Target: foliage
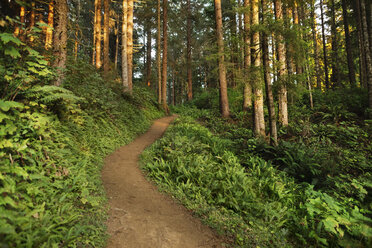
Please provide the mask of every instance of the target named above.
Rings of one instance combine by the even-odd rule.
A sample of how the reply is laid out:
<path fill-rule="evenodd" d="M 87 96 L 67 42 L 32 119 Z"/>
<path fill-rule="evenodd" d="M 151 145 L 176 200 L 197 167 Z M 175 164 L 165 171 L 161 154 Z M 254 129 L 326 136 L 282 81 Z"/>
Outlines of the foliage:
<path fill-rule="evenodd" d="M 79 66 L 71 63 L 67 85 L 69 89 L 45 85 L 30 86 L 19 95 L 19 102 L 0 100 L 0 232 L 0 246 L 17 247 L 102 247 L 105 243 L 105 236 L 106 200 L 100 176 L 104 156 L 119 146 L 132 140 L 136 134 L 143 132 L 148 128 L 151 119 L 163 115 L 154 104 L 154 100 L 147 101 L 143 96 L 152 97 L 142 89 L 137 89 L 132 101 L 125 100 L 119 91 L 103 81 L 99 74 L 95 73 L 93 78 L 88 65 L 78 62 L 86 68 L 79 70 L 79 78 L 71 68 Z M 107 104 L 107 96 L 111 97 L 111 101 Z"/>
<path fill-rule="evenodd" d="M 187 138 L 200 150 L 187 149 L 187 154 L 192 153 L 191 158 L 196 158 L 203 155 L 199 164 L 193 165 L 192 170 L 200 171 L 207 164 L 216 164 L 214 157 L 222 157 L 225 152 L 233 152 L 236 161 L 245 168 L 245 174 L 256 168 L 265 172 L 248 174 L 250 180 L 259 180 L 255 183 L 263 187 L 265 181 L 270 186 L 255 190 L 261 193 L 255 196 L 257 209 L 250 207 L 251 211 L 259 215 L 250 214 L 250 218 L 266 219 L 261 210 L 265 208 L 256 202 L 273 200 L 286 210 L 282 217 L 285 221 L 282 227 L 269 226 L 270 230 L 278 233 L 281 227 L 287 230 L 283 237 L 291 241 L 290 245 L 300 243 L 310 246 L 331 246 L 358 247 L 369 246 L 371 242 L 371 197 L 369 193 L 371 189 L 371 163 L 370 126 L 368 121 L 364 122 L 350 118 L 353 114 L 342 108 L 342 115 L 332 113 L 334 104 L 325 112 L 320 113 L 321 105 L 316 105 L 313 111 L 299 105 L 293 105 L 291 122 L 288 128 L 281 128 L 279 145 L 275 147 L 268 145 L 265 140 L 254 138 L 251 130 L 246 128 L 246 123 L 239 113 L 234 113 L 232 120 L 221 119 L 216 109 L 203 109 L 199 110 L 192 105 L 174 107 L 178 113 L 196 118 L 217 136 L 211 136 L 210 140 L 223 140 L 224 147 L 219 154 L 205 147 L 205 143 L 199 144 L 198 136 L 205 137 L 199 133 L 194 137 L 187 134 Z M 152 152 L 158 151 L 155 156 L 163 159 L 151 165 L 145 165 L 151 171 L 149 175 L 193 209 L 197 209 L 190 202 L 200 189 L 180 194 L 176 189 L 174 176 L 183 177 L 174 172 L 183 173 L 176 168 L 186 167 L 186 177 L 190 173 L 189 162 L 181 153 L 177 153 L 177 160 L 163 154 L 161 147 L 171 147 L 166 153 L 172 153 L 178 148 L 172 143 L 181 139 L 176 135 L 196 132 L 183 127 L 184 131 L 171 129 L 166 136 L 166 142 L 156 146 Z M 221 194 L 231 204 L 238 202 L 238 207 L 225 206 L 244 219 L 245 214 L 239 209 L 252 200 L 248 197 L 241 201 L 231 198 L 229 191 L 231 183 L 226 182 Z M 276 199 L 271 190 L 277 182 L 292 182 L 283 186 L 288 200 Z M 214 201 L 207 201 L 207 209 L 222 204 Z M 213 175 L 208 175 L 215 185 L 219 185 Z M 217 168 L 223 167 L 219 162 L 212 173 L 219 173 Z M 160 172 L 165 164 L 168 168 L 166 173 Z M 235 166 L 234 160 L 230 160 L 227 166 Z M 230 174 L 220 177 L 229 181 Z M 329 113 L 338 118 L 329 118 L 325 113 Z M 191 172 L 193 177 L 198 177 L 198 172 Z M 223 230 L 235 230 L 236 225 Z M 280 244 L 278 236 L 273 245 Z M 260 234 L 257 239 L 264 239 L 265 235 Z M 262 161 L 260 166 L 252 166 L 252 160 L 254 165 Z M 163 173 L 161 178 L 155 177 L 158 173 Z M 199 181 L 195 187 L 203 187 Z M 212 214 L 205 210 L 202 215 Z M 276 208 L 273 213 L 281 213 Z M 255 188 L 249 184 L 249 189 Z M 255 227 L 256 232 L 261 228 Z M 325 115 L 324 119 L 318 115 Z M 187 162 L 182 164 L 178 160 Z"/>

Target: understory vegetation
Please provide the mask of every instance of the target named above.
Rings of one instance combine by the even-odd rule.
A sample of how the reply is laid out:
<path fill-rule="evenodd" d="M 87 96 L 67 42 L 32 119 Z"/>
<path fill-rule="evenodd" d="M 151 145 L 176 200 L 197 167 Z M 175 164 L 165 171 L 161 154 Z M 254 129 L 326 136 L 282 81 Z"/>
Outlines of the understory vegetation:
<path fill-rule="evenodd" d="M 359 89 L 350 90 L 345 89 L 326 93 L 315 92 L 314 97 L 315 108 L 310 110 L 305 97 L 298 96 L 293 107 L 290 125 L 279 130 L 280 143 L 276 146 L 269 146 L 266 140 L 255 138 L 251 129 L 252 121 L 246 113 L 239 111 L 240 94 L 234 91 L 230 91 L 230 102 L 237 102 L 236 107 L 232 106 L 232 119 L 219 118 L 217 93 L 212 90 L 201 94 L 190 103 L 173 108 L 182 115 L 169 130 L 163 138 L 143 153 L 142 164 L 148 176 L 164 190 L 172 194 L 209 224 L 220 232 L 232 238 L 238 247 L 297 247 L 301 245 L 313 247 L 367 247 L 372 245 L 371 192 L 372 185 L 371 168 L 371 122 L 363 118 L 367 100 L 366 94 Z M 353 101 L 343 98 L 347 94 Z"/>
<path fill-rule="evenodd" d="M 152 120 L 163 115 L 149 91 L 141 88 L 135 89 L 132 96 L 123 95 L 120 84 L 114 80 L 104 80 L 93 66 L 81 61 L 69 62 L 63 87 L 51 86 L 55 75 L 45 59 L 36 51 L 22 43 L 10 34 L 2 33 L 0 47 L 1 56 L 0 71 L 2 97 L 0 101 L 0 247 L 103 247 L 106 239 L 105 227 L 106 209 L 106 200 L 100 175 L 104 157 L 116 148 L 131 141 L 136 135 L 147 130 Z"/>

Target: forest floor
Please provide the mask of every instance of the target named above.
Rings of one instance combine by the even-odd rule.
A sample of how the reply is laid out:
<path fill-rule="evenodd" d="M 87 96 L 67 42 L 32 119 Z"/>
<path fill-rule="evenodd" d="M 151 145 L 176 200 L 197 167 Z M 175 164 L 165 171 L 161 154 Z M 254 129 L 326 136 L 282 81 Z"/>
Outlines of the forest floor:
<path fill-rule="evenodd" d="M 160 193 L 154 185 L 146 180 L 144 175 L 139 166 L 139 156 L 145 148 L 161 137 L 169 125 L 176 117 L 172 116 L 156 120 L 148 131 L 128 145 L 122 147 L 106 158 L 104 167 L 102 173 L 102 178 L 109 202 L 109 218 L 107 222 L 109 238 L 107 247 L 128 248 L 142 248 L 149 247 L 166 248 L 170 247 L 175 248 L 180 247 L 184 248 L 207 247 L 222 247 L 223 240 L 209 228 L 201 223 L 200 220 L 195 218 L 188 210 L 168 196 Z"/>

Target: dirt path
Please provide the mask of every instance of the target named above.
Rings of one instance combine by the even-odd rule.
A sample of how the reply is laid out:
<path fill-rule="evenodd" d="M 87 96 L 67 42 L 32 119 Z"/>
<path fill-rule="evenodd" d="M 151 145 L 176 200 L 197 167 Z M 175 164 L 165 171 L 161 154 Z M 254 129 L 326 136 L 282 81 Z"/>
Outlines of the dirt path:
<path fill-rule="evenodd" d="M 179 248 L 214 247 L 221 247 L 221 242 L 211 229 L 203 225 L 199 220 L 195 218 L 182 206 L 174 202 L 170 197 L 159 193 L 155 187 L 145 179 L 138 165 L 139 156 L 146 147 L 153 143 L 156 139 L 160 138 L 170 123 L 176 117 L 165 117 L 154 122 L 151 128 L 144 134 L 136 139 L 130 144 L 121 148 L 106 158 L 105 162 L 105 166 L 102 172 L 102 177 L 105 189 L 109 199 L 110 210 L 107 224 L 108 228 L 108 232 L 110 236 L 107 247 L 124 248 Z"/>

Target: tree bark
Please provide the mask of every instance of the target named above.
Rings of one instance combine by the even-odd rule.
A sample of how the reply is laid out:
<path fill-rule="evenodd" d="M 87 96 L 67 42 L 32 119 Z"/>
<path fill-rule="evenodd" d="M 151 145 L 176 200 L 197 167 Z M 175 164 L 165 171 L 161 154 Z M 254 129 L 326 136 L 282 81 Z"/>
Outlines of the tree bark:
<path fill-rule="evenodd" d="M 158 103 L 161 104 L 162 100 L 162 87 L 161 68 L 161 0 L 158 0 L 157 5 L 157 67 L 158 87 Z"/>
<path fill-rule="evenodd" d="M 366 63 L 367 77 L 368 93 L 369 103 L 369 107 L 371 111 L 369 114 L 369 118 L 372 118 L 372 61 L 369 41 L 368 26 L 367 19 L 367 15 L 365 3 L 365 0 L 360 0 L 361 17 L 363 28 L 363 34 L 365 47 L 366 57 Z"/>
<path fill-rule="evenodd" d="M 128 2 L 127 0 L 123 0 L 123 14 L 122 33 L 122 56 L 121 60 L 122 66 L 122 76 L 123 92 L 126 93 L 129 91 L 128 74 L 128 66 L 127 47 L 127 37 L 128 7 Z"/>
<path fill-rule="evenodd" d="M 133 41 L 133 23 L 134 5 L 134 1 L 132 0 L 128 0 L 128 36 L 127 34 L 128 41 L 127 46 L 128 44 L 128 77 L 129 93 L 132 94 L 133 88 Z"/>
<path fill-rule="evenodd" d="M 192 57 L 191 38 L 192 26 L 191 11 L 191 7 L 190 0 L 187 0 L 187 79 L 188 83 L 187 94 L 189 102 L 193 98 L 192 85 L 192 72 L 191 63 Z"/>
<path fill-rule="evenodd" d="M 60 86 L 62 84 L 64 77 L 64 70 L 66 66 L 67 52 L 67 31 L 68 11 L 67 0 L 56 0 L 55 2 L 56 4 L 55 9 L 57 17 L 57 25 L 55 28 L 55 33 L 53 41 L 53 46 L 54 54 L 55 58 L 54 65 L 57 69 L 58 77 L 55 83 L 56 86 Z"/>
<path fill-rule="evenodd" d="M 152 60 L 151 56 L 152 46 L 152 36 L 151 27 L 151 23 L 152 22 L 148 21 L 147 26 L 147 34 L 146 55 L 146 82 L 148 86 L 151 86 L 151 72 Z"/>
<path fill-rule="evenodd" d="M 221 4 L 221 0 L 214 0 L 215 11 L 216 19 L 216 31 L 218 50 L 218 65 L 219 69 L 220 97 L 220 108 L 222 117 L 226 118 L 230 116 L 228 97 L 227 93 L 227 89 L 226 70 L 224 62 L 224 46 L 222 26 L 222 17 Z"/>
<path fill-rule="evenodd" d="M 254 93 L 254 109 L 255 131 L 256 135 L 265 136 L 265 127 L 263 101 L 263 94 L 261 78 L 261 63 L 260 40 L 260 33 L 256 30 L 252 35 L 252 49 L 254 52 L 252 57 L 254 58 L 255 74 L 255 81 L 253 89 Z M 258 0 L 252 0 L 252 25 L 259 25 L 259 4 Z"/>
<path fill-rule="evenodd" d="M 163 0 L 163 47 L 162 76 L 162 100 L 163 108 L 168 115 L 169 111 L 167 103 L 167 54 L 168 50 L 167 43 L 168 35 L 167 30 L 168 12 L 167 14 L 168 4 L 168 0 Z"/>
<path fill-rule="evenodd" d="M 54 0 L 50 0 L 52 1 L 49 1 L 49 5 L 48 20 L 48 26 L 46 30 L 46 36 L 45 45 L 45 49 L 48 50 L 52 47 L 53 37 L 54 19 Z"/>
<path fill-rule="evenodd" d="M 244 0 L 244 9 L 245 7 L 244 16 L 244 45 L 245 43 L 244 50 L 244 72 L 245 80 L 243 96 L 243 110 L 248 110 L 252 105 L 252 91 L 251 80 L 249 80 L 249 72 L 251 64 L 251 60 L 250 33 L 250 19 L 251 15 L 250 4 L 250 0 Z"/>
<path fill-rule="evenodd" d="M 342 0 L 342 1 L 343 21 L 345 34 L 345 39 L 347 56 L 348 68 L 348 74 L 350 83 L 355 87 L 356 85 L 355 73 L 354 64 L 353 58 L 352 51 L 350 36 L 349 25 L 348 20 L 348 16 L 346 0 Z"/>
<path fill-rule="evenodd" d="M 269 53 L 268 36 L 265 31 L 264 33 L 263 31 L 262 37 L 263 63 L 264 77 L 266 93 L 266 98 L 268 109 L 269 115 L 270 137 L 270 141 L 271 145 L 277 145 L 277 130 L 276 117 L 274 101 L 271 83 Z M 264 23 L 265 14 L 267 10 L 266 4 L 266 0 L 262 0 L 262 8 L 263 14 L 262 20 Z"/>
<path fill-rule="evenodd" d="M 35 25 L 35 3 L 36 2 L 32 1 L 31 6 L 30 21 L 30 29 L 32 32 L 32 29 Z M 33 32 L 30 36 L 30 42 L 32 43 L 34 41 L 34 37 Z"/>
<path fill-rule="evenodd" d="M 109 65 L 110 61 L 109 56 L 109 29 L 110 11 L 110 0 L 104 0 L 104 47 L 103 51 L 104 57 L 104 63 L 103 68 L 104 66 L 104 72 L 105 76 L 107 76 L 109 71 Z"/>
<path fill-rule="evenodd" d="M 115 47 L 115 59 L 114 63 L 115 65 L 115 69 L 116 71 L 118 67 L 118 63 L 119 47 L 119 36 L 120 20 L 120 16 L 119 13 L 116 17 L 116 21 L 115 34 L 116 38 Z"/>
<path fill-rule="evenodd" d="M 284 126 L 288 126 L 288 109 L 287 90 L 285 82 L 288 76 L 288 72 L 286 66 L 286 57 L 285 59 L 286 52 L 285 45 L 283 40 L 283 36 L 280 34 L 276 35 L 277 56 L 279 64 L 278 72 L 279 86 L 278 98 L 279 104 L 279 122 Z M 275 0 L 275 16 L 277 21 L 282 21 L 283 19 L 282 4 L 281 0 Z"/>
<path fill-rule="evenodd" d="M 312 23 L 311 21 L 312 33 L 313 44 L 314 54 L 315 70 L 316 84 L 318 89 L 321 89 L 320 69 L 319 66 L 319 50 L 318 46 L 317 27 L 317 20 L 315 10 L 315 0 L 312 0 L 311 7 L 311 13 Z"/>
<path fill-rule="evenodd" d="M 331 15 L 331 30 L 332 44 L 331 42 L 332 48 L 332 69 L 331 82 L 332 80 L 334 86 L 338 87 L 340 82 L 339 73 L 339 66 L 340 68 L 338 56 L 339 51 L 338 44 L 338 37 L 336 23 L 336 17 L 334 0 L 331 0 L 330 3 L 331 5 L 329 9 L 330 9 Z"/>
<path fill-rule="evenodd" d="M 328 66 L 327 51 L 326 43 L 325 30 L 324 16 L 323 5 L 323 0 L 320 0 L 321 16 L 322 33 L 323 49 L 324 68 L 325 84 L 327 89 L 331 88 L 330 87 L 329 80 Z"/>
<path fill-rule="evenodd" d="M 96 25 L 96 29 L 95 27 L 96 33 L 95 54 L 95 65 L 97 69 L 101 68 L 102 64 L 101 57 L 101 40 L 102 40 L 101 36 L 102 28 L 101 24 L 102 20 L 101 5 L 101 0 L 97 0 Z"/>
<path fill-rule="evenodd" d="M 355 11 L 356 9 L 355 14 L 357 21 L 358 42 L 359 50 L 360 61 L 359 65 L 360 71 L 360 81 L 361 87 L 366 88 L 368 88 L 367 81 L 366 61 L 365 54 L 365 47 L 363 33 L 363 26 L 361 18 L 360 1 L 361 0 L 356 0 L 355 3 L 356 6 Z"/>

